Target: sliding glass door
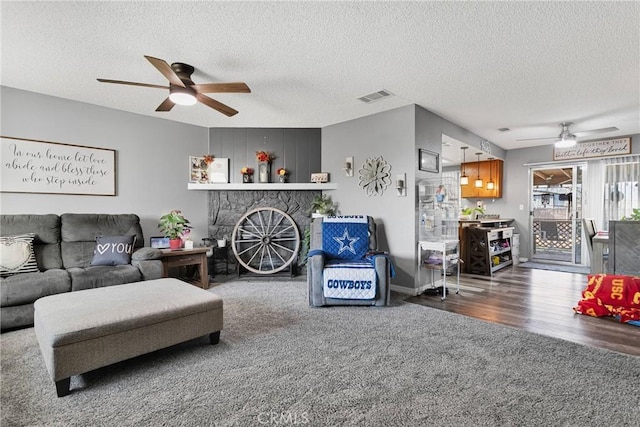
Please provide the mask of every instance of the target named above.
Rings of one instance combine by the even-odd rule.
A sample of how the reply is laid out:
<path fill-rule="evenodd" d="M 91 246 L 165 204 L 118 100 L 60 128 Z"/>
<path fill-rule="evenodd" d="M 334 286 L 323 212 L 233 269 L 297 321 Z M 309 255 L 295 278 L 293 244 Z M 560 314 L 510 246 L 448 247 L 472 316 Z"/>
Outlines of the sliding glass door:
<path fill-rule="evenodd" d="M 583 181 L 586 164 L 562 165 L 535 166 L 530 168 L 531 183 L 530 188 L 530 224 L 532 248 L 532 261 L 541 262 L 581 265 L 585 264 L 583 245 L 582 220 Z"/>

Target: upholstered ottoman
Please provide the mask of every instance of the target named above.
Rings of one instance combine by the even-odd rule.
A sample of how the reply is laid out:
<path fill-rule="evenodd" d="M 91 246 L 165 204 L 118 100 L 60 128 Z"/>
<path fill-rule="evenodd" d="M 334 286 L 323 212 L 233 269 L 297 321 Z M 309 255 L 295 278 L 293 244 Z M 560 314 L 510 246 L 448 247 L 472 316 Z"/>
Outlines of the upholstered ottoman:
<path fill-rule="evenodd" d="M 70 377 L 153 351 L 209 334 L 211 344 L 217 344 L 223 325 L 223 303 L 221 298 L 207 291 L 173 278 L 153 280 L 47 296 L 37 300 L 34 305 L 35 309 L 34 322 L 35 331 L 48 372 L 55 382 L 58 396 L 62 397 L 70 393 Z"/>

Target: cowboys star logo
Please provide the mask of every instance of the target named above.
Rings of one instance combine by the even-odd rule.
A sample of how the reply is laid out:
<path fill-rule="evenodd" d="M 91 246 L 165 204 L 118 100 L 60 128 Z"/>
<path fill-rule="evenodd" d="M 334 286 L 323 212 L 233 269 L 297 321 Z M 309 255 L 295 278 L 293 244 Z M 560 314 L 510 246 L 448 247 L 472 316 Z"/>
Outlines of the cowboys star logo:
<path fill-rule="evenodd" d="M 361 239 L 358 237 L 350 237 L 347 229 L 345 228 L 344 232 L 342 237 L 334 237 L 332 238 L 340 244 L 340 248 L 337 254 L 341 254 L 345 251 L 349 251 L 355 255 L 357 250 L 353 247 L 356 242 Z"/>

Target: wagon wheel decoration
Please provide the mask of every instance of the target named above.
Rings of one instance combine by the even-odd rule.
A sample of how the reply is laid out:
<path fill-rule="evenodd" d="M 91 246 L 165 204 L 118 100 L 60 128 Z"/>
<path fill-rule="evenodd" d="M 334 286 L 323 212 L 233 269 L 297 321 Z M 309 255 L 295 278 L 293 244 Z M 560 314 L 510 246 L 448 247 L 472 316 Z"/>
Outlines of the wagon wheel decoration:
<path fill-rule="evenodd" d="M 259 274 L 270 274 L 278 272 L 286 268 L 296 259 L 300 245 L 300 237 L 296 224 L 290 216 L 284 212 L 274 208 L 258 208 L 247 213 L 240 219 L 234 228 L 231 241 L 234 254 L 239 263 L 249 271 Z"/>

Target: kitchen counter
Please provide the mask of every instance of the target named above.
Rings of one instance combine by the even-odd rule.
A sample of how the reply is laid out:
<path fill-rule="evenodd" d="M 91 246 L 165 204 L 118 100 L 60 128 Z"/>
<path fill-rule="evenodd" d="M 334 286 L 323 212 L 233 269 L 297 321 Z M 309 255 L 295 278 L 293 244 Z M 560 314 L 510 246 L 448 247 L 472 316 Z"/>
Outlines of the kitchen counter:
<path fill-rule="evenodd" d="M 462 227 L 471 225 L 490 226 L 499 227 L 503 227 L 507 226 L 515 220 L 512 218 L 498 218 L 496 219 L 490 219 L 468 220 L 459 220 L 459 222 Z"/>

